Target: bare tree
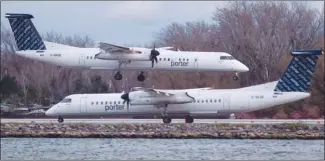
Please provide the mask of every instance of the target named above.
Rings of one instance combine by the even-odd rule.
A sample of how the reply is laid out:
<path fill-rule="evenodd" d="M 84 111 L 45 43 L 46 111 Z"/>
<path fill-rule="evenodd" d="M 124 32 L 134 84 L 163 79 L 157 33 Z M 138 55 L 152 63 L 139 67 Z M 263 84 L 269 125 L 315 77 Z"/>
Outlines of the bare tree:
<path fill-rule="evenodd" d="M 5 28 L 2 22 L 1 24 L 1 53 L 14 53 L 17 48 L 11 31 L 10 30 L 10 29 Z"/>
<path fill-rule="evenodd" d="M 297 41 L 297 46 L 301 48 L 313 48 L 318 43 L 319 37 L 323 35 L 321 31 L 324 26 L 324 14 L 307 7 L 303 2 L 294 2 L 289 4 L 285 2 L 269 2 L 264 1 L 259 2 L 238 1 L 234 2 L 230 2 L 225 8 L 218 8 L 214 14 L 213 18 L 216 22 L 219 29 L 219 33 L 220 41 L 225 51 L 229 52 L 249 66 L 250 72 L 244 74 L 247 78 L 242 79 L 242 85 L 246 85 L 259 83 L 277 79 L 280 71 L 278 67 L 278 62 L 282 59 L 283 55 L 288 54 L 291 46 L 290 42 L 294 37 Z"/>

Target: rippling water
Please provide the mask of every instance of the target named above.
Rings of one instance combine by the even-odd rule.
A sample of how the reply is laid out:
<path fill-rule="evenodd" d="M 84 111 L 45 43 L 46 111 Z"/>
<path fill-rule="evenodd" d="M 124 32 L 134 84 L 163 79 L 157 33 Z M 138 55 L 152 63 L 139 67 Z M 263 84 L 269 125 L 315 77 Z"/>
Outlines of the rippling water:
<path fill-rule="evenodd" d="M 255 160 L 259 159 L 264 160 L 277 159 L 275 160 L 286 159 L 311 160 L 319 159 L 324 159 L 324 140 L 223 140 L 201 139 L 149 139 L 89 139 L 53 138 L 1 138 L 1 159 L 24 159 L 29 160 L 50 159 L 54 160 L 77 159 L 92 159 L 96 160 L 111 159 L 165 159 L 169 160 L 178 159 L 189 159 L 193 160 L 204 159 L 240 159 Z"/>

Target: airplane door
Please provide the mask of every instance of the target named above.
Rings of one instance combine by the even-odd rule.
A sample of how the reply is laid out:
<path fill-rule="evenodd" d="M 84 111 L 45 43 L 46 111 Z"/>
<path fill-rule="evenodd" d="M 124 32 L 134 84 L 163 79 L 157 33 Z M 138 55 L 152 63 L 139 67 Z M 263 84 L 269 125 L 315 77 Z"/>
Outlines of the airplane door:
<path fill-rule="evenodd" d="M 226 94 L 223 96 L 223 106 L 224 108 L 222 109 L 226 110 L 230 110 L 230 95 Z"/>
<path fill-rule="evenodd" d="M 198 69 L 198 57 L 195 57 L 194 60 L 194 68 L 197 69 Z"/>
<path fill-rule="evenodd" d="M 80 113 L 83 113 L 87 112 L 87 98 L 85 97 L 81 97 L 80 100 Z"/>
<path fill-rule="evenodd" d="M 81 54 L 79 58 L 79 65 L 83 66 L 84 64 L 85 66 L 85 55 L 83 54 Z"/>

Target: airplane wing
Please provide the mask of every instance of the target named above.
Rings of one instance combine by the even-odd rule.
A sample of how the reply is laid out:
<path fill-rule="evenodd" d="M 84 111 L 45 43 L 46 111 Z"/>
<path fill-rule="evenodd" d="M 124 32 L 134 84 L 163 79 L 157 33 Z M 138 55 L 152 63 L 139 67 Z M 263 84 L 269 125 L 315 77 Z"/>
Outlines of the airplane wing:
<path fill-rule="evenodd" d="M 132 89 L 132 90 L 141 91 L 147 92 L 152 94 L 154 95 L 163 96 L 161 95 L 167 96 L 171 96 L 176 95 L 170 92 L 165 92 L 153 89 L 154 88 L 147 88 L 139 87 L 135 87 L 133 88 Z"/>
<path fill-rule="evenodd" d="M 139 54 L 142 52 L 140 51 L 133 50 L 127 47 L 120 46 L 107 43 L 100 42 L 99 44 L 99 48 L 103 50 L 112 54 L 121 54 L 119 53 L 128 54 Z"/>
<path fill-rule="evenodd" d="M 175 48 L 173 47 L 159 47 L 161 48 L 157 48 L 160 49 L 169 50 Z"/>

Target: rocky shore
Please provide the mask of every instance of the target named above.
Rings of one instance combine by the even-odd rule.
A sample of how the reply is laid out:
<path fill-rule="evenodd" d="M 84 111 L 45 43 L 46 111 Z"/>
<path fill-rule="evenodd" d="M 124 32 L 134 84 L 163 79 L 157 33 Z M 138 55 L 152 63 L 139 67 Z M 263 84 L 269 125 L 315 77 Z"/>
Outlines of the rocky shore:
<path fill-rule="evenodd" d="M 37 137 L 68 138 L 180 138 L 184 139 L 199 138 L 222 139 L 301 139 L 305 140 L 310 139 L 324 139 L 324 125 L 287 124 L 263 125 L 227 124 L 55 124 L 41 124 L 33 123 L 29 124 L 17 123 L 1 123 L 1 137 Z"/>

